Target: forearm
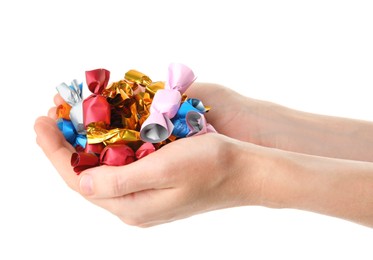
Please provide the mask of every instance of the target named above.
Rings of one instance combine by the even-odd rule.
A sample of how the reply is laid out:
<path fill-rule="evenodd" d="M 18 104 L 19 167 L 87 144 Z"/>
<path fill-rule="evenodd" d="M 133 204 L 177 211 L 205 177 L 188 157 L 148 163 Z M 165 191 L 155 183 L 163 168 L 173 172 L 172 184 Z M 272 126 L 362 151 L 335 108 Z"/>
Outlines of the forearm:
<path fill-rule="evenodd" d="M 329 157 L 367 161 L 373 161 L 373 122 L 327 116 L 308 113 L 292 109 L 276 104 L 243 96 L 238 93 L 219 85 L 204 83 L 195 83 L 188 91 L 188 96 L 206 100 L 206 104 L 212 107 L 211 111 L 205 116 L 220 133 L 239 140 L 290 151 Z"/>
<path fill-rule="evenodd" d="M 260 204 L 268 207 L 281 208 L 291 208 L 315 212 L 348 220 L 368 226 L 373 227 L 373 163 L 347 160 L 335 159 L 306 155 L 289 152 L 285 152 L 269 149 L 272 154 L 269 158 L 273 160 L 271 170 L 267 170 L 261 182 L 261 193 Z"/>
<path fill-rule="evenodd" d="M 297 152 L 322 156 L 354 160 L 369 161 L 373 162 L 373 122 L 312 114 L 291 109 L 267 102 L 263 102 L 261 106 L 255 113 L 250 115 L 258 125 L 260 134 L 259 140 L 261 145 Z"/>

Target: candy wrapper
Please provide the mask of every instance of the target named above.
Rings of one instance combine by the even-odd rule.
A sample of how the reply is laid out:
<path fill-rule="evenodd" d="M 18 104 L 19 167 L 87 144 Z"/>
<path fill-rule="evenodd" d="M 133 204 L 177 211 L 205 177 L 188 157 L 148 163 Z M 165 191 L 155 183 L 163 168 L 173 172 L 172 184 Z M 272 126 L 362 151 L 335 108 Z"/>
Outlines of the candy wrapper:
<path fill-rule="evenodd" d="M 82 92 L 84 83 L 79 84 L 77 80 L 73 80 L 70 85 L 63 83 L 57 86 L 57 90 L 65 102 L 57 108 L 57 125 L 63 134 L 66 140 L 76 148 L 76 153 L 72 154 L 71 165 L 77 174 L 86 169 L 102 165 L 119 166 L 131 163 L 144 157 L 165 145 L 180 138 L 184 138 L 216 131 L 212 125 L 208 124 L 204 115 L 210 108 L 205 107 L 201 100 L 187 97 L 184 93 L 196 78 L 192 70 L 183 64 L 171 63 L 168 70 L 169 74 L 167 80 L 154 82 L 146 75 L 135 70 L 131 70 L 126 73 L 123 79 L 109 84 L 110 78 L 110 72 L 105 69 L 86 71 L 86 84 L 91 93 L 87 98 L 83 100 Z"/>

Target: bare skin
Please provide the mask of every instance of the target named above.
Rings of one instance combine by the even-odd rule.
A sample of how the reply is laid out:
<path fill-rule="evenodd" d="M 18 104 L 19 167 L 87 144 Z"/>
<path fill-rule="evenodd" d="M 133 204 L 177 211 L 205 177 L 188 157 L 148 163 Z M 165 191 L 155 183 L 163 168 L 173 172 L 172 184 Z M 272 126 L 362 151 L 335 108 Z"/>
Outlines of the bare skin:
<path fill-rule="evenodd" d="M 291 109 L 271 103 L 242 96 L 231 90 L 218 85 L 197 83 L 187 92 L 188 96 L 199 98 L 213 108 L 207 115 L 207 119 L 220 133 L 182 139 L 171 143 L 154 153 L 129 165 L 119 167 L 101 166 L 84 171 L 78 177 L 73 171 L 70 165 L 70 159 L 74 149 L 64 139 L 55 122 L 55 107 L 50 109 L 48 117 L 39 117 L 34 124 L 37 135 L 37 142 L 67 184 L 93 203 L 108 210 L 130 225 L 145 227 L 161 224 L 208 211 L 237 206 L 256 205 L 278 208 L 292 208 L 316 212 L 345 219 L 368 226 L 373 226 L 373 136 L 373 123 L 369 122 L 311 114 Z M 55 98 L 56 106 L 62 102 L 58 94 Z"/>

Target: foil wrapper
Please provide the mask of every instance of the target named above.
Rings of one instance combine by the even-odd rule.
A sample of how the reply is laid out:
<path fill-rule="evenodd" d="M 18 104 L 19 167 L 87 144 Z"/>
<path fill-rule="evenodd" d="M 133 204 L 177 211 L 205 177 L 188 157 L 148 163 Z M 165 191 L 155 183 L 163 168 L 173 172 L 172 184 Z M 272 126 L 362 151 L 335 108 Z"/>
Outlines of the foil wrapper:
<path fill-rule="evenodd" d="M 150 115 L 147 120 L 143 123 L 140 132 L 141 139 L 146 142 L 155 143 L 161 142 L 167 139 L 173 133 L 174 126 L 171 120 L 176 114 L 179 109 L 182 99 L 182 95 L 195 80 L 196 78 L 192 70 L 183 64 L 172 63 L 169 67 L 169 72 L 168 79 L 166 82 L 165 89 L 159 90 L 155 93 L 152 104 L 150 108 Z"/>
<path fill-rule="evenodd" d="M 74 126 L 75 129 L 78 133 L 83 134 L 85 133 L 83 122 L 82 103 L 83 99 L 82 98 L 82 84 L 78 84 L 77 80 L 74 79 L 69 87 L 66 83 L 62 83 L 56 87 L 57 91 L 64 100 L 70 107 L 70 108 L 63 104 L 61 108 L 60 106 L 57 111 L 61 113 L 61 114 L 57 116 L 61 116 L 67 120 L 67 112 L 69 112 L 69 118 Z M 62 111 L 65 109 L 66 111 Z"/>

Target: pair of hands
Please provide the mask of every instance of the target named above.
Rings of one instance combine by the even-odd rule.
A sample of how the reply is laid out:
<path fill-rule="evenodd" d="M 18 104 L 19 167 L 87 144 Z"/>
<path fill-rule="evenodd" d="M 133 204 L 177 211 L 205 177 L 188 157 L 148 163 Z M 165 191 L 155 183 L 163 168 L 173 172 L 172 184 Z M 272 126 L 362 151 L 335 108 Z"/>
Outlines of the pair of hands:
<path fill-rule="evenodd" d="M 255 111 L 265 103 L 244 97 L 233 91 L 219 85 L 195 83 L 188 91 L 187 96 L 201 99 L 206 104 L 212 107 L 211 111 L 207 114 L 207 121 L 215 127 L 219 134 L 211 134 L 181 139 L 170 144 L 140 160 L 125 166 L 116 167 L 110 166 L 102 166 L 89 169 L 77 176 L 70 165 L 71 154 L 76 150 L 66 141 L 56 125 L 56 107 L 51 108 L 47 116 L 38 118 L 35 123 L 35 129 L 37 136 L 37 142 L 69 187 L 78 192 L 93 203 L 113 213 L 127 224 L 145 227 L 151 226 L 183 218 L 203 212 L 222 208 L 253 204 L 260 200 L 260 191 L 254 184 L 258 181 L 253 181 L 253 176 L 257 175 L 254 169 L 248 172 L 249 164 L 255 165 L 255 156 L 250 157 L 250 152 L 253 156 L 260 147 L 246 142 L 261 144 L 260 131 L 255 122 Z M 54 99 L 56 106 L 64 102 L 58 94 Z M 248 164 L 248 159 L 253 161 Z"/>

